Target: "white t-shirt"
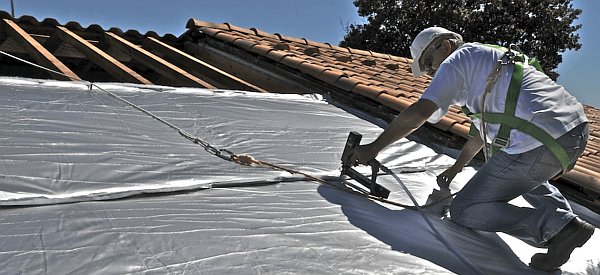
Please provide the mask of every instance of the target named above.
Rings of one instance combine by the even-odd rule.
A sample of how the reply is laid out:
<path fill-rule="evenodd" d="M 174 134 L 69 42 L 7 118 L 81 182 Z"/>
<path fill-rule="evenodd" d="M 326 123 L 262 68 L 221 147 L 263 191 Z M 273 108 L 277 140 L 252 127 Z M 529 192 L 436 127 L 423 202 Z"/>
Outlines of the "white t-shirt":
<path fill-rule="evenodd" d="M 503 51 L 475 43 L 467 43 L 456 50 L 441 64 L 435 76 L 421 98 L 433 101 L 440 108 L 427 121 L 431 123 L 436 123 L 447 114 L 450 105 L 465 106 L 473 113 L 481 113 L 481 102 L 486 86 L 486 80 L 498 60 L 504 55 Z M 578 125 L 587 121 L 582 105 L 561 86 L 557 84 L 543 73 L 538 71 L 532 66 L 524 65 L 523 78 L 515 115 L 520 118 L 530 122 L 544 130 L 554 138 L 558 138 Z M 511 79 L 514 65 L 510 64 L 501 66 L 500 76 L 492 90 L 486 97 L 485 113 L 503 113 L 509 84 Z M 510 154 L 516 154 L 526 152 L 543 144 L 538 140 L 513 128 L 510 133 L 509 146 L 501 149 Z M 499 124 L 486 124 L 488 144 L 492 141 L 499 129 Z M 480 119 L 470 118 L 475 125 L 480 131 Z"/>

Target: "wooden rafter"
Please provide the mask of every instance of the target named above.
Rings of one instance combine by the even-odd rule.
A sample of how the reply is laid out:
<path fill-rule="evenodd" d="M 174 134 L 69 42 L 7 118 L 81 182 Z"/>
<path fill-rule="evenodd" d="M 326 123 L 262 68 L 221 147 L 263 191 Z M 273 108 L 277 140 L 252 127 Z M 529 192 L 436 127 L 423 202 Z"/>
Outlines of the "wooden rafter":
<path fill-rule="evenodd" d="M 118 80 L 125 82 L 145 84 L 154 84 L 149 81 L 111 56 L 90 43 L 76 34 L 61 26 L 57 26 L 59 36 L 64 42 L 72 46 L 82 53 L 93 62 L 102 68 Z"/>
<path fill-rule="evenodd" d="M 10 36 L 37 62 L 42 66 L 46 67 L 64 74 L 65 75 L 51 74 L 53 78 L 60 80 L 70 80 L 74 81 L 80 78 L 53 55 L 30 35 L 10 19 L 3 19 L 2 23 L 2 27 L 6 32 Z"/>
<path fill-rule="evenodd" d="M 180 68 L 147 51 L 142 48 L 111 32 L 106 32 L 106 41 L 112 46 L 130 55 L 134 59 L 148 67 L 156 71 L 172 81 L 177 85 L 182 86 L 203 87 L 213 89 L 217 88 L 212 85 L 194 76 Z"/>
<path fill-rule="evenodd" d="M 245 81 L 217 68 L 184 52 L 152 37 L 148 37 L 143 43 L 143 45 L 166 56 L 171 60 L 197 76 L 203 79 L 207 78 L 215 82 L 211 83 L 219 88 L 223 88 L 245 90 L 253 90 L 263 92 L 269 92 L 263 89 Z"/>

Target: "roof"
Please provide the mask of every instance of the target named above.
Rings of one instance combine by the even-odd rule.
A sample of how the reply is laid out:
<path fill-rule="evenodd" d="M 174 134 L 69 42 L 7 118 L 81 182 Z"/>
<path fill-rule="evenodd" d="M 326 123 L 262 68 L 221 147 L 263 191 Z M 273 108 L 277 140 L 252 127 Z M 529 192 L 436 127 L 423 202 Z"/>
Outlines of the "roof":
<path fill-rule="evenodd" d="M 85 83 L 25 78 L 0 77 L 0 135 L 2 139 L 0 165 L 0 270 L 5 274 L 384 274 L 474 274 L 471 270 L 437 239 L 419 212 L 359 196 L 344 185 L 343 177 L 339 177 L 339 163 L 348 132 L 354 130 L 371 137 L 382 131 L 379 126 L 348 113 L 324 97 L 313 95 L 280 94 L 119 83 L 99 83 L 101 87 L 220 149 L 226 149 L 328 179 L 327 185 L 263 166 L 247 167 L 216 157 L 155 119 L 95 88 L 89 91 Z M 474 231 L 429 213 L 430 220 L 453 247 L 485 274 L 547 274 L 527 267 L 531 256 L 541 250 L 506 235 Z M 424 203 L 427 196 L 436 185 L 435 176 L 453 164 L 454 159 L 418 142 L 403 138 L 380 153 L 380 160 L 392 169 L 419 202 Z M 576 249 L 563 269 L 563 274 L 586 274 L 586 270 L 598 271 L 600 234 L 596 232 L 584 247 Z M 391 175 L 380 175 L 376 181 L 391 190 L 389 200 L 410 204 L 410 199 Z M 468 166 L 451 184 L 452 190 L 459 190 L 477 170 Z M 573 203 L 574 210 L 583 218 L 598 225 L 600 216 Z"/>
<path fill-rule="evenodd" d="M 222 88 L 264 92 L 291 93 L 320 93 L 327 94 L 347 105 L 364 110 L 388 121 L 416 101 L 432 80 L 427 76 L 415 79 L 410 72 L 411 59 L 368 51 L 340 47 L 327 43 L 318 43 L 302 38 L 289 37 L 278 33 L 272 34 L 253 28 L 248 29 L 226 23 L 220 24 L 191 19 L 187 23 L 188 31 L 178 37 L 168 34 L 162 37 L 153 32 L 143 34 L 130 30 L 126 32 L 113 28 L 106 30 L 95 24 L 84 28 L 74 21 L 63 25 L 52 19 L 45 19 L 41 22 L 30 16 L 12 18 L 7 12 L 0 12 L 2 30 L 0 34 L 0 50 L 51 68 L 69 76 L 83 78 L 90 81 L 123 82 L 193 87 Z M 585 111 L 590 121 L 590 139 L 584 154 L 573 170 L 556 182 L 565 194 L 600 212 L 600 154 L 600 109 L 585 105 Z M 471 121 L 457 108 L 453 106 L 447 116 L 438 123 L 414 134 L 421 138 L 453 148 L 459 148 L 466 138 Z M 48 73 L 3 56 L 0 75 L 69 80 L 68 77 Z"/>

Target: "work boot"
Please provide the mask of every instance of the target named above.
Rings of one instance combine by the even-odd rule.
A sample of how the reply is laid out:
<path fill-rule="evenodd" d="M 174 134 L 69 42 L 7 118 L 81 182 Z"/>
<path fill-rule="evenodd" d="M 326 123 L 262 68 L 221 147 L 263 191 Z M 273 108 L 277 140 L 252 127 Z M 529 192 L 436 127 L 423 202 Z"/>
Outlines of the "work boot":
<path fill-rule="evenodd" d="M 559 270 L 560 266 L 566 263 L 570 257 L 570 255 L 575 248 L 583 246 L 591 237 L 595 229 L 592 225 L 578 218 L 575 218 L 570 222 L 550 240 L 548 242 L 548 250 L 547 254 L 542 253 L 538 253 L 533 256 L 531 260 L 530 267 L 544 271 L 554 271 Z"/>

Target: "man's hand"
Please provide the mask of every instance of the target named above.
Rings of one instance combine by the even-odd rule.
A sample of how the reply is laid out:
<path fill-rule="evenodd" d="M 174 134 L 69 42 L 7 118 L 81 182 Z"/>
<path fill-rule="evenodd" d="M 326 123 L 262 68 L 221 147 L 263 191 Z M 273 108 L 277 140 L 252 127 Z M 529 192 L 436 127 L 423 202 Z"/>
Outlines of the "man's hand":
<path fill-rule="evenodd" d="M 454 177 L 463 169 L 459 168 L 458 169 L 453 166 L 445 171 L 437 177 L 437 183 L 440 188 L 440 190 L 447 189 L 454 178 Z"/>
<path fill-rule="evenodd" d="M 348 163 L 352 166 L 357 166 L 358 164 L 362 164 L 367 165 L 367 162 L 374 159 L 378 154 L 378 152 L 373 152 L 373 143 L 365 145 L 360 145 L 356 147 L 353 148 L 349 155 L 346 163 Z"/>
<path fill-rule="evenodd" d="M 474 137 L 469 137 L 466 144 L 465 144 L 453 166 L 448 169 L 438 176 L 437 182 L 440 188 L 448 188 L 451 182 L 458 173 L 462 171 L 463 167 L 480 151 L 484 144 L 484 143 L 480 136 L 478 130 Z"/>
<path fill-rule="evenodd" d="M 419 100 L 400 113 L 396 118 L 375 141 L 369 144 L 355 147 L 349 155 L 346 163 L 356 167 L 359 164 L 367 164 L 367 162 L 374 159 L 380 151 L 394 142 L 408 135 L 420 127 L 439 107 L 432 101 L 426 99 L 422 100 Z"/>

